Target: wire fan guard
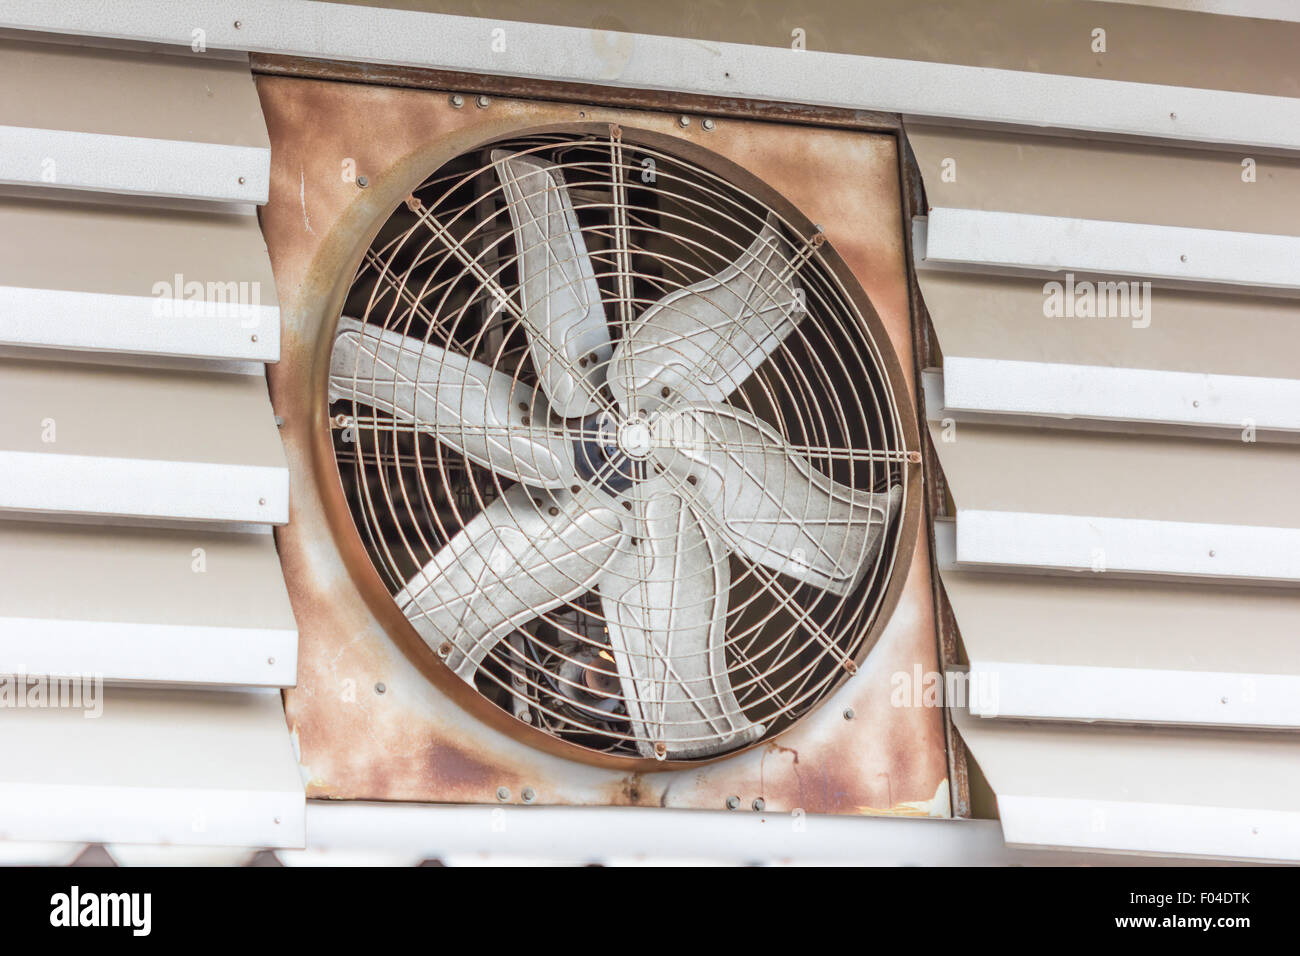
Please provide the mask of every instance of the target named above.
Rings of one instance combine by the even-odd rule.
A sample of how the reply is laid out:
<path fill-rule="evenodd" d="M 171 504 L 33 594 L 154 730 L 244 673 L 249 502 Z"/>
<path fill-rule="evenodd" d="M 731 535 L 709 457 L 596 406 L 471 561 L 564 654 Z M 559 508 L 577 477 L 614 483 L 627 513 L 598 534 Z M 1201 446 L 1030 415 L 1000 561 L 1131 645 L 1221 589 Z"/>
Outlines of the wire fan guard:
<path fill-rule="evenodd" d="M 821 702 L 865 656 L 900 550 L 910 454 L 874 330 L 830 265 L 820 231 L 700 165 L 607 126 L 591 132 L 549 132 L 511 138 L 459 156 L 428 177 L 383 223 L 359 265 L 333 340 L 329 384 L 333 446 L 352 515 L 375 567 L 414 629 L 455 674 L 519 721 L 590 752 L 633 758 L 708 759 L 776 735 Z"/>

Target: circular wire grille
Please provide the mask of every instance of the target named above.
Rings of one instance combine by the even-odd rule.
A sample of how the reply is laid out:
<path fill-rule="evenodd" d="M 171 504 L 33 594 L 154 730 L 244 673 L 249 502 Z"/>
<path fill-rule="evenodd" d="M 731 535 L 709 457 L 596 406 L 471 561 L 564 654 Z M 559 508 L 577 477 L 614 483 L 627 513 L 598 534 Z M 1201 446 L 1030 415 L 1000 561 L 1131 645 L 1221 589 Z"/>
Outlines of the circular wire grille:
<path fill-rule="evenodd" d="M 777 734 L 806 713 L 857 667 L 899 553 L 902 504 L 908 494 L 904 431 L 870 326 L 825 260 L 821 233 L 692 161 L 625 140 L 617 127 L 604 134 L 549 133 L 517 137 L 462 155 L 434 172 L 392 213 L 366 251 L 346 300 L 332 355 L 330 389 L 333 444 L 347 500 L 371 559 L 405 614 L 434 652 L 493 704 L 555 737 L 602 754 L 702 760 Z M 573 351 L 553 328 L 582 286 L 596 347 Z M 556 394 L 554 370 L 576 374 L 579 415 Z M 538 208 L 557 242 L 537 240 Z"/>

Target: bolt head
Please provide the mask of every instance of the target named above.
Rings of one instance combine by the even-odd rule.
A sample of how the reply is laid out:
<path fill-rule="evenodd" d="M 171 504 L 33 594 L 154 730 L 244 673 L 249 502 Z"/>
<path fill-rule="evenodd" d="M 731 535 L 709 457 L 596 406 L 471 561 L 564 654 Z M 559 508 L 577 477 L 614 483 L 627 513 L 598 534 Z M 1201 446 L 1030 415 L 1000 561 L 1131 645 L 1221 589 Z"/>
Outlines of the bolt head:
<path fill-rule="evenodd" d="M 536 798 L 536 793 L 533 787 L 526 787 L 522 790 L 521 797 L 525 803 L 532 803 Z"/>
<path fill-rule="evenodd" d="M 481 109 L 485 109 L 490 105 L 491 101 L 489 97 L 485 95 L 478 95 L 475 101 L 477 107 Z"/>
<path fill-rule="evenodd" d="M 504 802 L 509 800 L 511 794 L 509 788 L 501 786 L 496 789 L 496 798 L 500 801 Z"/>
<path fill-rule="evenodd" d="M 450 105 L 454 108 L 459 109 L 463 107 L 464 103 L 464 97 L 459 94 L 454 94 L 449 97 Z"/>
<path fill-rule="evenodd" d="M 754 799 L 752 803 L 752 809 L 756 812 L 762 812 L 765 808 L 765 802 L 763 798 L 759 797 Z"/>
<path fill-rule="evenodd" d="M 356 178 L 356 183 L 359 188 L 366 188 L 368 185 L 368 177 L 363 175 Z"/>
<path fill-rule="evenodd" d="M 386 685 L 381 682 L 376 683 L 374 689 L 376 693 L 381 695 L 386 693 Z"/>
<path fill-rule="evenodd" d="M 714 120 L 710 118 L 707 118 L 702 121 L 702 128 L 706 131 L 712 131 L 716 125 Z"/>
<path fill-rule="evenodd" d="M 683 114 L 678 117 L 677 122 L 680 128 L 684 129 L 690 126 L 691 120 L 688 115 Z"/>
<path fill-rule="evenodd" d="M 741 800 L 738 796 L 733 795 L 728 797 L 725 802 L 725 805 L 728 810 L 735 810 L 739 808 Z"/>
<path fill-rule="evenodd" d="M 845 708 L 843 712 L 843 717 L 846 721 L 849 720 L 853 720 L 855 717 L 855 713 L 854 709 L 850 707 L 851 708 Z"/>

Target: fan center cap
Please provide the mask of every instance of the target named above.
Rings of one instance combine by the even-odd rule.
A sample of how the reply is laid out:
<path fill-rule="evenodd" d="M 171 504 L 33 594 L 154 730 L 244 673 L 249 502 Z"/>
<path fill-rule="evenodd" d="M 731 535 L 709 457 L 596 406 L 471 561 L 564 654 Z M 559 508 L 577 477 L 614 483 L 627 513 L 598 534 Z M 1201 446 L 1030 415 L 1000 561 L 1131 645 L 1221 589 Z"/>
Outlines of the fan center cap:
<path fill-rule="evenodd" d="M 650 426 L 644 419 L 636 418 L 625 422 L 620 426 L 617 435 L 617 443 L 620 450 L 630 458 L 641 459 L 650 453 L 652 443 Z"/>

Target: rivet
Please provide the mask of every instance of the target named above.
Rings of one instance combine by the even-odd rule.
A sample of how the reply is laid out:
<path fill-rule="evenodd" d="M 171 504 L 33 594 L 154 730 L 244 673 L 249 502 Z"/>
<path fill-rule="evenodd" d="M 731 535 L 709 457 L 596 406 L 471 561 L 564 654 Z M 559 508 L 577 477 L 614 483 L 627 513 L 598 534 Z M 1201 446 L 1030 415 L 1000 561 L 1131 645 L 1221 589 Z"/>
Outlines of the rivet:
<path fill-rule="evenodd" d="M 444 658 L 448 657 L 452 649 L 450 642 L 442 642 L 439 646 L 437 652 L 440 657 Z"/>
<path fill-rule="evenodd" d="M 258 335 L 254 334 L 250 336 L 251 342 L 255 342 L 254 343 L 258 342 Z"/>
<path fill-rule="evenodd" d="M 843 712 L 843 718 L 846 720 L 853 720 L 855 717 L 855 713 L 854 709 L 850 707 L 851 708 L 846 708 Z"/>
<path fill-rule="evenodd" d="M 581 489 L 580 486 L 575 484 L 570 487 L 570 491 L 575 494 L 579 493 Z"/>
<path fill-rule="evenodd" d="M 549 515 L 554 516 L 558 516 L 560 510 L 556 507 L 552 507 L 548 509 Z"/>
<path fill-rule="evenodd" d="M 239 185 L 244 185 L 246 182 L 246 178 L 242 176 L 238 177 L 238 179 Z"/>
<path fill-rule="evenodd" d="M 1176 113 L 1172 111 L 1169 115 L 1171 120 L 1176 120 Z"/>
<path fill-rule="evenodd" d="M 525 787 L 522 791 L 521 795 L 524 802 L 527 803 L 532 803 L 536 798 L 536 791 L 531 787 Z"/>
<path fill-rule="evenodd" d="M 376 693 L 381 695 L 386 693 L 386 687 L 384 683 L 380 682 L 376 683 L 374 689 Z"/>
<path fill-rule="evenodd" d="M 679 116 L 677 122 L 679 127 L 684 129 L 689 127 L 691 121 L 689 116 L 684 114 Z"/>
<path fill-rule="evenodd" d="M 268 665 L 272 665 L 272 666 L 276 663 L 276 659 L 274 657 L 270 657 L 267 661 Z"/>
<path fill-rule="evenodd" d="M 1199 401 L 1195 399 L 1192 403 L 1194 408 L 1198 408 L 1199 406 Z"/>
<path fill-rule="evenodd" d="M 463 107 L 464 103 L 464 99 L 462 95 L 458 94 L 452 94 L 449 99 L 450 105 L 454 108 L 459 109 Z"/>
<path fill-rule="evenodd" d="M 753 800 L 752 805 L 753 810 L 757 812 L 762 812 L 765 808 L 765 800 L 760 797 Z"/>
<path fill-rule="evenodd" d="M 698 482 L 697 476 L 692 475 L 688 475 L 686 480 L 690 485 L 695 486 Z"/>
<path fill-rule="evenodd" d="M 520 401 L 518 405 L 519 410 L 526 412 L 528 411 L 529 407 L 527 403 Z"/>
<path fill-rule="evenodd" d="M 710 118 L 705 118 L 702 122 L 702 128 L 706 131 L 712 131 L 715 127 L 715 121 Z"/>
<path fill-rule="evenodd" d="M 579 365 L 584 368 L 588 365 L 588 359 L 584 356 L 579 358 Z"/>
<path fill-rule="evenodd" d="M 1215 557 L 1216 553 L 1214 549 L 1212 549 L 1208 551 L 1208 556 L 1212 558 Z"/>
<path fill-rule="evenodd" d="M 1186 254 L 1182 254 L 1181 256 L 1180 254 L 1180 261 L 1184 263 L 1188 261 L 1188 257 Z"/>
<path fill-rule="evenodd" d="M 258 503 L 259 505 L 264 506 L 266 503 L 266 499 L 264 498 L 259 498 Z"/>
<path fill-rule="evenodd" d="M 281 817 L 277 816 L 273 818 L 273 822 L 277 825 L 281 824 Z"/>
<path fill-rule="evenodd" d="M 1229 699 L 1225 696 L 1221 698 L 1221 703 L 1223 704 L 1227 704 Z"/>
<path fill-rule="evenodd" d="M 368 185 L 368 177 L 363 175 L 356 178 L 356 183 L 359 188 L 366 188 Z"/>
<path fill-rule="evenodd" d="M 496 796 L 499 801 L 506 801 L 510 799 L 510 789 L 504 786 L 499 786 L 496 791 Z"/>
<path fill-rule="evenodd" d="M 489 106 L 491 101 L 488 96 L 479 94 L 476 98 L 476 106 L 481 109 L 485 109 Z"/>
<path fill-rule="evenodd" d="M 725 805 L 728 810 L 735 810 L 739 808 L 741 800 L 738 796 L 733 795 L 726 798 Z"/>
<path fill-rule="evenodd" d="M 236 20 L 233 24 L 235 29 L 242 29 L 242 21 Z M 278 823 L 278 818 L 277 821 Z"/>
<path fill-rule="evenodd" d="M 625 509 L 631 511 L 633 506 L 631 502 L 627 500 L 623 500 L 622 505 Z"/>
<path fill-rule="evenodd" d="M 855 675 L 858 670 L 857 664 L 851 660 L 846 660 L 843 665 L 844 669 L 851 675 Z"/>
<path fill-rule="evenodd" d="M 530 425 L 530 418 L 527 416 L 523 416 L 521 420 L 521 424 L 526 427 Z"/>
<path fill-rule="evenodd" d="M 665 758 L 667 753 L 667 747 L 666 743 L 662 741 L 659 741 L 654 744 L 654 750 L 656 758 L 661 760 Z"/>
<path fill-rule="evenodd" d="M 667 387 L 662 387 L 660 393 L 661 397 L 665 398 L 669 397 L 670 393 L 670 389 Z"/>

